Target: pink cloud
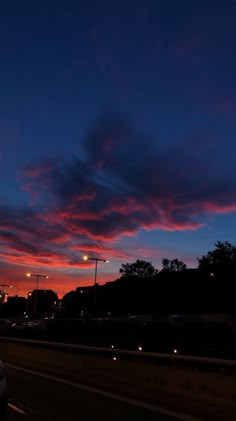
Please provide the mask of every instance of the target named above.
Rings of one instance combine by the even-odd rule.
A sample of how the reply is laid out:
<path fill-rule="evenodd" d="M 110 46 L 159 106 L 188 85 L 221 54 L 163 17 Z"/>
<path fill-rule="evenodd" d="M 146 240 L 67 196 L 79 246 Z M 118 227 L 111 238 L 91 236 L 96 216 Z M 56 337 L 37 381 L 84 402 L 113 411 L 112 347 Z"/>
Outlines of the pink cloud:
<path fill-rule="evenodd" d="M 229 178 L 227 170 L 222 176 L 222 183 L 218 182 L 217 171 L 221 171 L 222 163 L 215 160 L 206 163 L 204 142 L 191 141 L 158 150 L 156 143 L 143 136 L 138 136 L 126 121 L 112 121 L 108 124 L 104 118 L 88 135 L 84 144 L 86 160 L 74 159 L 70 161 L 57 163 L 48 161 L 39 164 L 37 168 L 29 166 L 23 172 L 23 186 L 37 202 L 23 208 L 12 208 L 0 207 L 0 237 L 1 251 L 0 256 L 3 261 L 20 268 L 33 267 L 52 271 L 89 270 L 92 266 L 91 262 L 81 262 L 82 254 L 95 254 L 116 262 L 134 260 L 138 257 L 153 255 L 150 251 L 121 248 L 122 240 L 129 235 L 135 237 L 140 230 L 154 230 L 173 231 L 196 230 L 208 223 L 210 215 L 236 213 L 235 176 L 235 168 L 231 169 Z M 97 164 L 101 158 L 105 161 L 98 171 Z M 130 158 L 130 149 L 140 151 Z M 222 185 L 227 186 L 227 193 L 222 189 Z"/>

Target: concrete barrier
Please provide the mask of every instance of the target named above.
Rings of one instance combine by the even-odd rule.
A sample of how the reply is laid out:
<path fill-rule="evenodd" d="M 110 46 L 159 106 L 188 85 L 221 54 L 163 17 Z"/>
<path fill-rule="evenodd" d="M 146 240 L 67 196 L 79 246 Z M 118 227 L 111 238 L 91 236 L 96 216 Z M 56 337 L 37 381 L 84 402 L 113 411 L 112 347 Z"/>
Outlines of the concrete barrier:
<path fill-rule="evenodd" d="M 0 338 L 0 358 L 9 363 L 34 370 L 59 376 L 63 378 L 98 387 L 135 398 L 145 400 L 149 403 L 167 405 L 173 409 L 183 411 L 185 409 L 187 413 L 211 420 L 236 420 L 236 377 L 234 373 L 236 366 L 236 361 L 219 360 L 213 359 L 149 353 L 101 348 L 27 340 L 6 338 Z"/>
<path fill-rule="evenodd" d="M 156 360 L 168 363 L 173 363 L 176 365 L 183 365 L 200 366 L 207 369 L 216 370 L 228 369 L 236 372 L 236 360 L 230 360 L 215 358 L 190 356 L 182 355 L 175 353 L 171 354 L 165 353 L 161 353 L 133 351 L 116 348 L 95 347 L 91 346 L 66 343 L 53 342 L 40 340 L 36 340 L 17 338 L 0 336 L 0 341 L 12 343 L 26 344 L 30 346 L 38 346 L 45 348 L 82 353 L 87 352 L 85 353 L 100 355 L 111 355 L 115 354 L 127 359 L 134 359 L 151 361 Z"/>

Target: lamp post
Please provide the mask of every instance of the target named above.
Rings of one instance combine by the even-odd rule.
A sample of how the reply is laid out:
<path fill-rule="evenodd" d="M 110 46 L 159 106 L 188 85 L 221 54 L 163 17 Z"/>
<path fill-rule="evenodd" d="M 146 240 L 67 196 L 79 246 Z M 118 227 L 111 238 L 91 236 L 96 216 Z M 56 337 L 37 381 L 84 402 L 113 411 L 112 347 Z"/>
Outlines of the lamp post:
<path fill-rule="evenodd" d="M 26 318 L 28 318 L 29 314 L 28 315 L 29 311 L 29 302 L 31 295 L 32 297 L 32 292 L 30 292 L 27 294 L 26 305 Z"/>
<path fill-rule="evenodd" d="M 0 285 L 2 294 L 3 292 L 3 288 L 6 288 L 4 287 L 8 288 L 12 288 L 12 285 L 2 284 Z"/>
<path fill-rule="evenodd" d="M 34 314 L 38 313 L 37 312 L 37 296 L 38 290 L 39 278 L 48 278 L 48 276 L 46 275 L 35 274 L 27 273 L 27 277 L 31 277 L 32 276 L 36 277 L 36 288 L 35 292 L 34 307 Z"/>
<path fill-rule="evenodd" d="M 107 263 L 109 262 L 109 260 L 97 258 L 95 257 L 84 256 L 83 258 L 85 261 L 90 260 L 94 260 L 95 262 L 95 271 L 94 286 L 93 303 L 94 307 L 94 311 L 95 311 L 97 298 L 96 296 L 97 292 L 97 266 L 98 262 L 102 262 Z"/>

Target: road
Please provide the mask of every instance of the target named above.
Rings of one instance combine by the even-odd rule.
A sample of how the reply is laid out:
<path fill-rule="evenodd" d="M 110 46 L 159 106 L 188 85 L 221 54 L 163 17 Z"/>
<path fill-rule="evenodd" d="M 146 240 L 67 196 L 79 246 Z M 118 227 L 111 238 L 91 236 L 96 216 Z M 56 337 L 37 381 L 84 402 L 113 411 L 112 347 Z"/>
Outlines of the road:
<path fill-rule="evenodd" d="M 8 368 L 8 378 L 9 400 L 14 409 L 10 408 L 8 414 L 7 421 L 66 421 L 79 421 L 93 421 L 101 418 L 104 421 L 120 421 L 123 419 L 135 420 L 140 419 L 150 421 L 171 421 L 184 420 L 184 418 L 165 415 L 155 410 L 146 409 L 138 407 L 130 402 L 122 402 L 115 398 L 106 397 L 100 394 L 79 388 L 72 385 L 62 383 L 46 378 L 39 377 L 31 374 Z M 19 413 L 18 410 L 25 412 L 25 415 Z"/>

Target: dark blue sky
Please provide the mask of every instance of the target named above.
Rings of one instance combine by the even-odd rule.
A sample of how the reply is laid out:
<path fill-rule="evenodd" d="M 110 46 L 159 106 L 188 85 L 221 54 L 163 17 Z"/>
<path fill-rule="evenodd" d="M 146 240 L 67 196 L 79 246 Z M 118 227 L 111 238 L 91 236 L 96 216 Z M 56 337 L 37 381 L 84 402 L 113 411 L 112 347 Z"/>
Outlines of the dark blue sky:
<path fill-rule="evenodd" d="M 61 293 L 68 289 L 62 284 L 65 279 L 73 287 L 80 283 L 90 282 L 93 272 L 80 261 L 82 254 L 104 255 L 111 260 L 109 267 L 99 269 L 101 281 L 116 278 L 121 263 L 143 257 L 159 268 L 162 257 L 179 257 L 193 267 L 196 263 L 195 258 L 210 249 L 217 240 L 235 241 L 234 229 L 236 220 L 235 162 L 236 60 L 235 1 L 128 0 L 116 1 L 94 0 L 22 2 L 15 0 L 1 5 L 0 22 L 0 137 L 0 181 L 0 230 L 2 276 L 15 278 L 20 288 L 31 288 L 24 280 L 24 272 L 36 268 L 50 273 L 56 290 Z"/>

